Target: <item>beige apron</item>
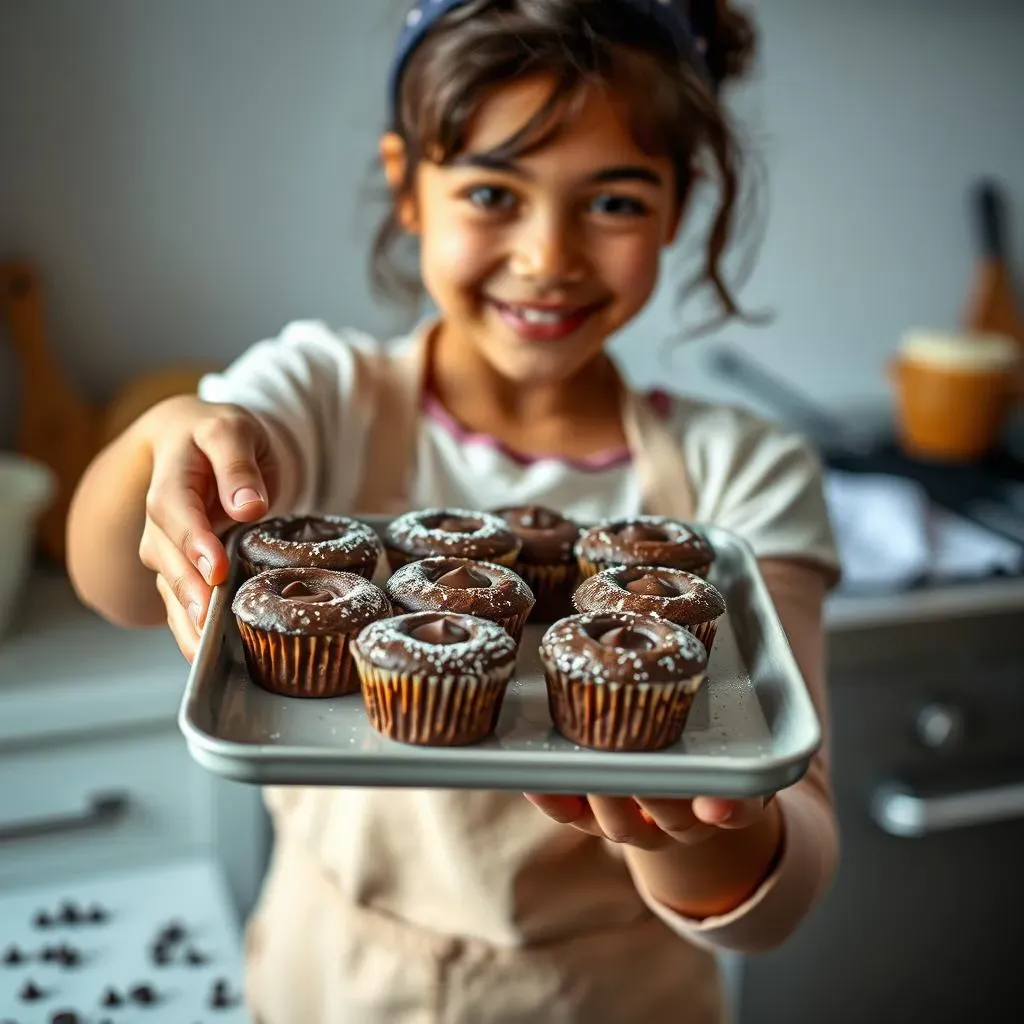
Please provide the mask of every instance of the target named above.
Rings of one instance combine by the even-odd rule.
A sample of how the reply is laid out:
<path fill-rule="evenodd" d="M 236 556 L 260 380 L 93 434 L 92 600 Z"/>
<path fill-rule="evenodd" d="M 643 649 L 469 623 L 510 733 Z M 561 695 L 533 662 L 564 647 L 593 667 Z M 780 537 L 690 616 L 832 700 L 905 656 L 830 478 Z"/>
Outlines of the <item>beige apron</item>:
<path fill-rule="evenodd" d="M 494 792 L 310 788 L 277 788 L 266 792 L 276 831 L 275 851 L 260 903 L 247 931 L 248 1001 L 260 1024 L 583 1024 L 698 1024 L 720 1021 L 721 1013 L 715 958 L 673 934 L 641 901 L 618 847 L 549 820 L 519 794 Z M 407 509 L 430 334 L 428 330 L 400 356 L 360 357 L 359 398 L 373 403 L 374 417 L 365 462 L 367 467 L 357 510 L 393 514 Z M 688 518 L 694 509 L 679 447 L 649 405 L 624 389 L 624 424 L 649 513 Z"/>

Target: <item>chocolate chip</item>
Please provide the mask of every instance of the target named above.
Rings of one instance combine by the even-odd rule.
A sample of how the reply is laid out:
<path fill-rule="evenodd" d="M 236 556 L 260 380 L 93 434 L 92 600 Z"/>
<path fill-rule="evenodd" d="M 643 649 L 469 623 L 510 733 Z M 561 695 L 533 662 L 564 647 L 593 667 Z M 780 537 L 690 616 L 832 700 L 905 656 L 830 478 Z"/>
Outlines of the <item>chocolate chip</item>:
<path fill-rule="evenodd" d="M 335 595 L 325 589 L 315 590 L 299 580 L 295 580 L 287 585 L 281 592 L 281 596 L 288 599 L 313 603 L 325 603 L 331 601 Z"/>
<path fill-rule="evenodd" d="M 56 962 L 61 959 L 62 947 L 48 945 L 43 947 L 40 953 L 40 958 L 43 962 L 50 963 Z"/>
<path fill-rule="evenodd" d="M 443 573 L 433 581 L 438 585 L 454 589 L 485 589 L 491 587 L 492 583 L 491 579 L 479 569 L 465 565 L 461 565 L 456 568 Z"/>
<path fill-rule="evenodd" d="M 45 997 L 45 992 L 40 988 L 30 979 L 22 987 L 19 993 L 19 998 L 24 1002 L 32 1002 L 37 1001 Z"/>
<path fill-rule="evenodd" d="M 50 914 L 44 910 L 39 910 L 34 916 L 33 923 L 36 928 L 48 928 L 52 926 L 54 922 Z"/>
<path fill-rule="evenodd" d="M 156 1002 L 157 996 L 153 987 L 146 983 L 142 983 L 133 987 L 129 990 L 129 996 L 135 1002 L 144 1005 L 150 1005 Z"/>
<path fill-rule="evenodd" d="M 219 1009 L 227 1008 L 235 1004 L 236 1000 L 230 993 L 229 982 L 222 978 L 215 981 L 210 995 L 209 1004 L 212 1008 Z"/>
<path fill-rule="evenodd" d="M 195 948 L 189 948 L 185 955 L 185 961 L 190 966 L 203 966 L 207 961 L 207 957 Z"/>
<path fill-rule="evenodd" d="M 627 543 L 666 542 L 670 539 L 669 534 L 661 528 L 640 523 L 627 523 L 618 532 L 619 538 Z"/>
<path fill-rule="evenodd" d="M 78 966 L 81 961 L 81 954 L 75 949 L 66 945 L 60 948 L 59 962 L 66 968 L 72 968 Z"/>
<path fill-rule="evenodd" d="M 82 920 L 82 916 L 78 907 L 70 901 L 67 901 L 62 904 L 60 918 L 65 924 L 74 924 L 78 923 Z"/>
<path fill-rule="evenodd" d="M 50 1024 L 79 1024 L 80 1019 L 77 1013 L 73 1011 L 60 1011 L 51 1015 Z"/>
<path fill-rule="evenodd" d="M 16 945 L 12 945 L 5 951 L 2 962 L 6 965 L 17 965 L 25 962 L 26 956 L 20 948 Z"/>
<path fill-rule="evenodd" d="M 186 931 L 183 925 L 179 922 L 172 922 L 160 931 L 159 940 L 160 944 L 174 944 L 182 941 L 186 935 Z"/>
<path fill-rule="evenodd" d="M 464 629 L 443 615 L 439 615 L 416 626 L 410 632 L 410 636 L 424 643 L 439 645 L 450 645 L 464 642 L 468 639 L 470 634 Z"/>
<path fill-rule="evenodd" d="M 151 950 L 150 957 L 154 965 L 159 966 L 167 966 L 171 961 L 172 957 L 171 952 L 166 945 L 158 943 Z"/>
<path fill-rule="evenodd" d="M 651 650 L 656 646 L 654 640 L 648 635 L 640 630 L 634 629 L 627 625 L 613 627 L 600 635 L 598 640 L 603 646 L 632 651 Z"/>
<path fill-rule="evenodd" d="M 89 909 L 87 917 L 89 922 L 95 924 L 100 924 L 105 923 L 108 918 L 108 913 L 104 908 L 98 905 L 95 905 Z"/>
<path fill-rule="evenodd" d="M 101 1000 L 101 1005 L 108 1007 L 120 1007 L 124 1002 L 123 998 L 114 988 L 110 987 L 105 992 Z"/>

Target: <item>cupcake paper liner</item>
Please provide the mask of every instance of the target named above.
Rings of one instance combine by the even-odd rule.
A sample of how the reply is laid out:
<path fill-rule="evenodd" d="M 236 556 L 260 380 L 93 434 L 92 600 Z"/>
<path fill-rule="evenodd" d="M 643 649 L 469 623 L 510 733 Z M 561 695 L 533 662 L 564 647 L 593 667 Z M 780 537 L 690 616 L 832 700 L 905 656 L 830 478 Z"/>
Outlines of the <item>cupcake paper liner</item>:
<path fill-rule="evenodd" d="M 578 581 L 579 571 L 575 564 L 540 565 L 520 563 L 515 566 L 515 570 L 525 581 L 534 593 L 536 602 L 528 621 L 543 623 L 551 623 L 572 612 L 571 598 Z"/>
<path fill-rule="evenodd" d="M 331 698 L 358 692 L 359 682 L 351 651 L 353 637 L 347 634 L 311 635 L 307 636 L 291 635 L 257 629 L 240 619 L 236 619 L 242 641 L 246 664 L 252 679 L 265 690 L 283 696 L 305 698 Z"/>
<path fill-rule="evenodd" d="M 380 734 L 402 743 L 431 746 L 466 746 L 485 740 L 495 729 L 513 668 L 512 664 L 494 670 L 485 677 L 461 675 L 430 676 L 387 671 L 369 663 L 356 654 L 355 659 L 361 680 L 363 696 L 369 722 Z"/>
<path fill-rule="evenodd" d="M 601 683 L 571 678 L 552 665 L 544 663 L 550 713 L 556 730 L 570 741 L 589 748 L 606 751 L 655 751 L 674 744 L 680 739 L 695 695 L 705 677 L 704 673 L 675 682 L 661 683 Z"/>
<path fill-rule="evenodd" d="M 705 622 L 685 627 L 699 640 L 702 642 L 709 656 L 717 633 L 720 617 Z"/>

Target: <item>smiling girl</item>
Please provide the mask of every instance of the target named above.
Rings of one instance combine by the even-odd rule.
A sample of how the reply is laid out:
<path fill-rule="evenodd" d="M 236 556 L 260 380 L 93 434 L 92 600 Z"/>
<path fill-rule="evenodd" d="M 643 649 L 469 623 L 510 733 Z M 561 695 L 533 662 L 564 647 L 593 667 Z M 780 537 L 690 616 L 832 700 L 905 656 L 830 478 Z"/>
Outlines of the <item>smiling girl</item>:
<path fill-rule="evenodd" d="M 296 322 L 202 383 L 199 396 L 168 400 L 142 417 L 96 459 L 79 488 L 69 524 L 69 567 L 80 597 L 108 618 L 129 627 L 168 623 L 186 657 L 193 657 L 213 585 L 225 580 L 228 562 L 218 535 L 227 525 L 285 512 L 394 512 L 415 507 L 549 505 L 582 520 L 655 512 L 721 524 L 746 538 L 755 552 L 827 732 L 821 608 L 837 567 L 815 458 L 801 441 L 735 408 L 630 390 L 605 350 L 609 341 L 651 299 L 663 254 L 680 233 L 699 178 L 715 189 L 715 212 L 704 247 L 703 278 L 727 316 L 737 311 L 720 272 L 739 186 L 739 153 L 719 88 L 746 67 L 754 39 L 748 19 L 721 0 L 420 0 L 398 40 L 390 85 L 391 125 L 380 141 L 380 159 L 394 202 L 375 254 L 378 279 L 388 279 L 391 243 L 408 236 L 418 243 L 420 277 L 439 315 L 390 345 L 316 322 Z M 600 1024 L 719 1021 L 723 1014 L 713 950 L 757 951 L 783 942 L 818 900 L 837 862 L 837 841 L 824 748 L 803 780 L 769 802 L 520 795 L 470 791 L 279 789 L 266 794 L 277 831 L 273 862 L 247 937 L 250 1006 L 263 1024 L 412 1022 Z"/>

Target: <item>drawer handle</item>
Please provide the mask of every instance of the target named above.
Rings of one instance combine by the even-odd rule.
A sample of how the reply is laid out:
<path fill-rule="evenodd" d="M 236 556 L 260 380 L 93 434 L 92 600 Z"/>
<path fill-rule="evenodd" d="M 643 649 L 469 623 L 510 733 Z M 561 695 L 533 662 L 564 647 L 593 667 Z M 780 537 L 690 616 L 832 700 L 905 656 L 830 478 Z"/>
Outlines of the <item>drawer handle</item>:
<path fill-rule="evenodd" d="M 1024 816 L 1024 781 L 925 796 L 902 784 L 891 782 L 879 786 L 872 796 L 870 808 L 873 819 L 887 834 L 907 838 L 920 838 L 938 832 L 1004 821 Z"/>
<path fill-rule="evenodd" d="M 114 792 L 93 795 L 87 799 L 86 806 L 81 812 L 28 821 L 7 823 L 0 822 L 0 844 L 58 834 L 110 827 L 126 817 L 131 803 L 127 794 Z"/>

